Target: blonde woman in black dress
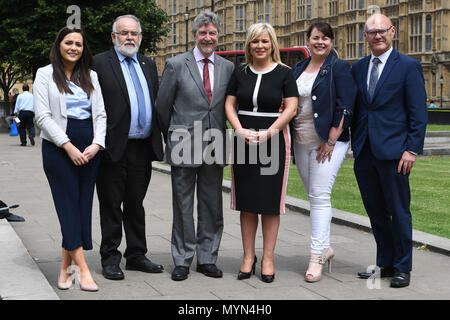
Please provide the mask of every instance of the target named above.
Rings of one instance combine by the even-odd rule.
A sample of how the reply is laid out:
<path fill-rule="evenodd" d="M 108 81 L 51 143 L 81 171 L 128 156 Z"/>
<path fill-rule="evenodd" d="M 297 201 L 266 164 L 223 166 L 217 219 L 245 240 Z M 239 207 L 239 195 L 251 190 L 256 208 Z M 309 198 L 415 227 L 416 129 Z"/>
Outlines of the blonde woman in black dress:
<path fill-rule="evenodd" d="M 277 40 L 273 27 L 266 23 L 259 23 L 249 26 L 245 46 L 246 64 L 236 68 L 229 82 L 225 107 L 227 117 L 236 133 L 232 169 L 232 208 L 241 212 L 240 217 L 242 238 L 244 251 L 244 258 L 237 279 L 248 279 L 255 270 L 256 259 L 255 250 L 255 238 L 259 220 L 258 215 L 261 214 L 263 238 L 263 255 L 261 263 L 261 279 L 265 282 L 272 282 L 274 278 L 274 252 L 280 221 L 280 215 L 285 213 L 285 199 L 290 153 L 290 138 L 287 126 L 296 113 L 298 100 L 298 92 L 292 70 L 281 62 Z M 267 153 L 270 163 L 266 162 L 264 149 Z M 258 154 L 256 162 L 252 158 L 253 154 Z"/>

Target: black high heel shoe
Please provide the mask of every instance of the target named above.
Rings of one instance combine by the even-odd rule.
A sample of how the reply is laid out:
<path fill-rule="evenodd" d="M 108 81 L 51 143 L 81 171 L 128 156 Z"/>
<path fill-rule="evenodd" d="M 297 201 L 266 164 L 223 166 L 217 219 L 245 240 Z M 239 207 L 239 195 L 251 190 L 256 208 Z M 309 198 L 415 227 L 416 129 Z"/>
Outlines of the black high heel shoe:
<path fill-rule="evenodd" d="M 257 258 L 255 255 L 254 260 L 251 272 L 245 272 L 239 271 L 237 279 L 240 280 L 249 279 L 251 276 L 251 274 L 255 275 L 256 261 L 257 263 Z"/>
<path fill-rule="evenodd" d="M 271 275 L 264 275 L 262 272 L 262 260 L 261 263 L 261 280 L 264 282 L 269 283 L 273 282 L 275 277 L 275 273 Z"/>

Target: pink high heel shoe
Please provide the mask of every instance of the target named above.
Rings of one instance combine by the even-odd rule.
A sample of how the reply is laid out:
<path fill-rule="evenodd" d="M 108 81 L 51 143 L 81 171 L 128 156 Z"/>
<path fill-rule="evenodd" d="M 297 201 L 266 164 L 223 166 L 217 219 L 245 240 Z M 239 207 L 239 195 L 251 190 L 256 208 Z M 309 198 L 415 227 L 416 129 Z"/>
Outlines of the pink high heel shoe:
<path fill-rule="evenodd" d="M 58 281 L 57 285 L 58 289 L 63 290 L 65 290 L 70 289 L 73 283 L 72 274 L 69 267 L 66 272 L 68 274 L 70 274 L 69 278 L 64 282 L 62 282 Z M 59 281 L 59 276 L 58 279 Z"/>
<path fill-rule="evenodd" d="M 82 284 L 80 278 L 80 272 L 78 269 L 76 272 L 76 281 L 79 283 L 80 287 L 81 290 L 89 292 L 97 292 L 99 289 L 98 285 L 95 282 L 91 284 L 85 285 Z"/>
<path fill-rule="evenodd" d="M 310 257 L 310 263 L 308 269 L 308 270 L 305 275 L 305 280 L 308 282 L 317 282 L 321 280 L 322 272 L 322 268 L 325 263 L 328 262 L 328 272 L 331 273 L 332 259 L 333 259 L 335 255 L 334 251 L 331 247 L 323 250 L 322 254 L 311 254 Z M 312 264 L 319 264 L 320 268 L 320 272 L 317 274 L 308 271 L 310 270 Z"/>

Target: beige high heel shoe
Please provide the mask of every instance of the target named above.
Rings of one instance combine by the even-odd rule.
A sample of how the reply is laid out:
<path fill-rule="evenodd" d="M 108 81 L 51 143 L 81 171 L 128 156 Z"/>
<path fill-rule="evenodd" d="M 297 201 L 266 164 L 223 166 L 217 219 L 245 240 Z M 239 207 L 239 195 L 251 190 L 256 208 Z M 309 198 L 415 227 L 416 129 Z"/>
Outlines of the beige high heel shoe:
<path fill-rule="evenodd" d="M 99 290 L 99 289 L 98 285 L 94 282 L 93 284 L 85 285 L 82 284 L 80 280 L 80 272 L 78 269 L 76 273 L 76 278 L 80 286 L 80 289 L 84 291 L 91 292 L 95 292 Z"/>
<path fill-rule="evenodd" d="M 70 272 L 70 266 L 66 272 L 66 273 L 71 275 L 70 276 L 65 282 L 62 282 L 58 281 L 57 285 L 58 289 L 62 290 L 66 290 L 71 288 L 73 283 L 72 274 L 71 270 Z M 59 281 L 59 276 L 58 279 Z"/>
<path fill-rule="evenodd" d="M 310 264 L 308 268 L 308 270 L 310 270 L 311 264 L 319 264 L 320 266 L 320 271 L 318 274 L 314 274 L 311 272 L 306 272 L 305 276 L 305 280 L 308 282 L 317 282 L 321 280 L 322 272 L 322 268 L 324 264 L 328 261 L 328 272 L 331 273 L 332 259 L 333 259 L 335 255 L 334 251 L 331 247 L 323 250 L 322 254 L 318 255 L 319 254 L 311 254 L 310 257 Z"/>

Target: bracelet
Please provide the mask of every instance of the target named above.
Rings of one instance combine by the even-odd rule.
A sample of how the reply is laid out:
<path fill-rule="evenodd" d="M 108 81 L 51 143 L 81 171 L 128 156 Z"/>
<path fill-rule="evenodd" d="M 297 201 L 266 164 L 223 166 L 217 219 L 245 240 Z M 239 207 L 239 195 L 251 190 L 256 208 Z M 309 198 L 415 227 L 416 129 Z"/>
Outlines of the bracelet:
<path fill-rule="evenodd" d="M 333 141 L 329 139 L 327 142 L 328 146 L 333 147 L 335 146 L 336 142 L 335 140 L 333 143 Z"/>

